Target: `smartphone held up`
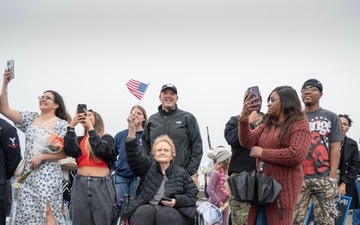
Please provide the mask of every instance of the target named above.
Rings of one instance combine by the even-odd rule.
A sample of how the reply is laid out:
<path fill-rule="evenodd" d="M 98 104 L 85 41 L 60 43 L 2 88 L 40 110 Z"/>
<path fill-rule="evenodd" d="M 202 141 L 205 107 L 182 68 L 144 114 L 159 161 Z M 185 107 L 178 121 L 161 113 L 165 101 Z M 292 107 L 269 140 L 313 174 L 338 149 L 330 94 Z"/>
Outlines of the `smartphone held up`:
<path fill-rule="evenodd" d="M 248 95 L 252 97 L 250 98 L 251 100 L 255 98 L 259 98 L 251 103 L 255 104 L 259 104 L 261 103 L 261 99 L 260 92 L 258 86 L 251 86 L 253 87 L 249 87 L 248 90 Z M 260 108 L 262 106 L 259 106 L 259 110 Z"/>
<path fill-rule="evenodd" d="M 7 65 L 5 69 L 6 71 L 11 70 L 12 73 L 11 74 L 10 79 L 14 79 L 14 60 L 10 59 L 12 60 L 8 60 L 7 63 Z"/>
<path fill-rule="evenodd" d="M 87 105 L 85 104 L 78 104 L 77 108 L 77 112 L 78 114 L 82 113 L 86 113 L 85 112 L 87 109 Z"/>

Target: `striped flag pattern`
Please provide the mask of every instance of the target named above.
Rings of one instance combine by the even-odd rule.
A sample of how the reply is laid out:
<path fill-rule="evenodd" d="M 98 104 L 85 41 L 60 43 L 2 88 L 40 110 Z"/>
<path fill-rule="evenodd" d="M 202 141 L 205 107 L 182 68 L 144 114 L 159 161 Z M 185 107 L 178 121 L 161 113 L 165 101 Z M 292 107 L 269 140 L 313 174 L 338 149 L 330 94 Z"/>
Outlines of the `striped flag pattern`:
<path fill-rule="evenodd" d="M 126 86 L 131 93 L 137 98 L 140 100 L 141 100 L 147 88 L 148 84 L 146 84 L 136 80 L 130 79 L 126 84 Z"/>

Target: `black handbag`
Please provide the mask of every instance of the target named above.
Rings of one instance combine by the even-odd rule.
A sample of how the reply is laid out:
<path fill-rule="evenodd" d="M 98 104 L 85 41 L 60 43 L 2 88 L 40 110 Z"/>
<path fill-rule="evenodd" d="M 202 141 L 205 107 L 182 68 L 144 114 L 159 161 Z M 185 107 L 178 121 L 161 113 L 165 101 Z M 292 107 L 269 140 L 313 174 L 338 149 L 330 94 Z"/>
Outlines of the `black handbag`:
<path fill-rule="evenodd" d="M 276 201 L 279 212 L 280 219 L 282 219 L 282 214 L 280 202 L 279 195 L 282 190 L 282 186 L 271 176 L 265 176 L 263 170 L 264 162 L 260 162 L 257 175 L 254 171 L 244 171 L 235 176 L 228 178 L 228 182 L 230 190 L 234 197 L 236 201 L 241 202 L 247 202 L 251 204 L 261 205 L 265 205 L 270 204 Z"/>

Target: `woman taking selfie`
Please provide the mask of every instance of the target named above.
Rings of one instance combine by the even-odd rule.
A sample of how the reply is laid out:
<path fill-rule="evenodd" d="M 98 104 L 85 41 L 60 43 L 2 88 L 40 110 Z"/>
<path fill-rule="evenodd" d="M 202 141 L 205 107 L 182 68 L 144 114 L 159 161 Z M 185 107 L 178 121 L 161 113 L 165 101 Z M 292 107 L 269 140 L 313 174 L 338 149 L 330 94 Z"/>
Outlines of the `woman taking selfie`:
<path fill-rule="evenodd" d="M 296 202 L 301 188 L 304 177 L 302 164 L 309 149 L 311 141 L 309 125 L 307 118 L 302 110 L 300 100 L 295 90 L 289 86 L 279 86 L 272 91 L 267 100 L 268 111 L 264 118 L 263 122 L 255 129 L 251 131 L 248 117 L 251 112 L 258 108 L 259 103 L 254 103 L 260 98 L 250 94 L 244 102 L 242 111 L 238 119 L 239 125 L 239 129 L 238 134 L 241 145 L 250 149 L 250 156 L 257 158 L 257 164 L 264 161 L 264 174 L 271 176 L 282 185 L 282 191 L 280 197 L 281 207 L 278 207 L 276 201 L 269 205 L 264 206 L 258 205 L 251 205 L 247 222 L 248 225 L 287 225 L 291 224 Z M 281 219 L 279 213 L 281 209 L 283 218 Z"/>
<path fill-rule="evenodd" d="M 110 175 L 110 169 L 114 163 L 113 137 L 108 134 L 104 134 L 104 124 L 100 115 L 94 111 L 84 109 L 84 113 L 76 113 L 68 127 L 64 142 L 66 154 L 75 158 L 79 166 L 72 185 L 71 210 L 71 216 L 73 225 L 110 225 L 113 217 L 113 211 L 112 206 L 116 201 L 115 188 L 114 183 Z M 76 136 L 75 131 L 75 126 L 79 123 L 84 127 L 84 136 Z"/>
<path fill-rule="evenodd" d="M 15 224 L 56 224 L 61 225 L 66 223 L 61 213 L 62 201 L 62 183 L 63 177 L 60 165 L 57 160 L 67 157 L 62 148 L 62 140 L 66 132 L 68 116 L 63 99 L 57 92 L 49 90 L 44 92 L 38 99 L 41 113 L 25 111 L 18 111 L 9 107 L 8 96 L 7 90 L 10 81 L 11 71 L 5 71 L 3 78 L 3 83 L 0 100 L 0 112 L 10 120 L 14 122 L 17 128 L 25 133 L 25 152 L 24 156 L 25 162 L 25 168 L 23 174 L 32 171 L 26 179 L 21 185 L 17 206 L 15 210 Z M 48 148 L 52 137 L 58 140 L 58 148 L 53 149 L 53 151 Z"/>

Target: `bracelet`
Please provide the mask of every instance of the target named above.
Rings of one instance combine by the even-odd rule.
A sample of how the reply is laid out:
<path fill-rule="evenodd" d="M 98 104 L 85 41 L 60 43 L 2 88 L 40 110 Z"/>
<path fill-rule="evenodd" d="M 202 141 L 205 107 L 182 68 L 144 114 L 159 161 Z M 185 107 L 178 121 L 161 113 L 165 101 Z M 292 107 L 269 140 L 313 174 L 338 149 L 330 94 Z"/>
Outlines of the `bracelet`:
<path fill-rule="evenodd" d="M 74 132 L 75 130 L 75 128 L 73 127 L 68 126 L 67 129 L 67 131 Z"/>
<path fill-rule="evenodd" d="M 44 160 L 44 155 L 42 154 L 41 154 L 43 162 Z"/>

